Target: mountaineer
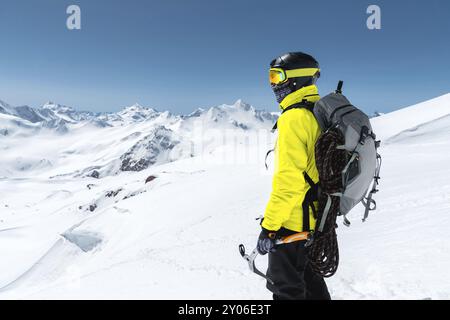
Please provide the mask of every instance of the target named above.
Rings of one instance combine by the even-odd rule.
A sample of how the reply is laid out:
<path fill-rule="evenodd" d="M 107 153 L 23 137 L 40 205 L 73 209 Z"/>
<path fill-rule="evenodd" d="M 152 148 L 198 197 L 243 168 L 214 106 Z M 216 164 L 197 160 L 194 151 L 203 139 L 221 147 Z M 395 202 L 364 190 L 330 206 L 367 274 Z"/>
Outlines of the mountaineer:
<path fill-rule="evenodd" d="M 272 61 L 270 65 L 270 83 L 282 111 L 276 126 L 279 132 L 275 148 L 275 170 L 271 195 L 261 225 L 262 229 L 257 244 L 257 249 L 260 255 L 269 254 L 269 263 L 267 273 L 267 277 L 273 281 L 267 282 L 267 287 L 273 294 L 274 300 L 327 300 L 331 299 L 324 279 L 313 271 L 308 260 L 308 254 L 305 245 L 309 231 L 315 229 L 316 221 L 314 213 L 317 209 L 317 189 L 311 187 L 318 183 L 319 175 L 315 161 L 315 144 L 321 134 L 321 130 L 318 122 L 311 111 L 315 104 L 320 99 L 316 82 L 320 76 L 320 70 L 319 63 L 310 55 L 299 52 L 285 54 Z M 275 243 L 277 239 L 288 237 L 302 232 L 306 238 L 301 241 L 295 241 L 275 248 Z"/>

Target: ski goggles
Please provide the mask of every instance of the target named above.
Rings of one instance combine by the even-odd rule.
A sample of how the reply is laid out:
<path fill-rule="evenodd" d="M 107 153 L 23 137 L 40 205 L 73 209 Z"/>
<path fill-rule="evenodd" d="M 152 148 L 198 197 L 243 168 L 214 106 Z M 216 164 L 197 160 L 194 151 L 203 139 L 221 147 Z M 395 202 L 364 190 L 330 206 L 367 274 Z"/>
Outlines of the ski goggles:
<path fill-rule="evenodd" d="M 320 69 L 316 68 L 306 68 L 290 70 L 284 70 L 280 68 L 271 68 L 269 72 L 269 79 L 271 84 L 274 85 L 278 85 L 286 82 L 289 78 L 306 77 L 311 77 L 315 75 L 316 73 L 320 72 Z"/>

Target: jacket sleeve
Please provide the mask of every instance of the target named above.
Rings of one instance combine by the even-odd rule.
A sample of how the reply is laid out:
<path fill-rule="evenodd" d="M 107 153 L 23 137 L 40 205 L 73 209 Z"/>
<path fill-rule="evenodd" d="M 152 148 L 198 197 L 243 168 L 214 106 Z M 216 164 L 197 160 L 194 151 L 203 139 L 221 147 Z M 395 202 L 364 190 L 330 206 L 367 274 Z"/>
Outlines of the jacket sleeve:
<path fill-rule="evenodd" d="M 283 223 L 289 219 L 295 207 L 299 207 L 303 201 L 308 187 L 303 174 L 306 170 L 308 161 L 307 144 L 307 131 L 305 127 L 308 124 L 302 118 L 304 110 L 293 110 L 282 115 L 278 121 L 278 131 L 279 129 L 278 141 L 276 145 L 276 157 L 275 170 L 272 187 L 272 191 L 269 202 L 266 209 L 262 226 L 268 230 L 277 231 L 282 227 Z"/>

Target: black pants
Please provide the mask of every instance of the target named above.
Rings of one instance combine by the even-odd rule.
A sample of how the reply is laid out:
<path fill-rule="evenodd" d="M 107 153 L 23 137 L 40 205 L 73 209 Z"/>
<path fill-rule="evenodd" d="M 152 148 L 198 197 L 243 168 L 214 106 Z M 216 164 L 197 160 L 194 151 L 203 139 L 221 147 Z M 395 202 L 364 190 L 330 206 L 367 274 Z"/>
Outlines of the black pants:
<path fill-rule="evenodd" d="M 284 245 L 277 246 L 276 251 L 269 253 L 269 262 L 267 275 L 275 284 L 267 283 L 267 287 L 273 294 L 274 300 L 331 300 L 324 278 L 314 273 L 309 263 L 307 256 L 307 248 L 304 247 L 306 241 L 300 241 Z"/>

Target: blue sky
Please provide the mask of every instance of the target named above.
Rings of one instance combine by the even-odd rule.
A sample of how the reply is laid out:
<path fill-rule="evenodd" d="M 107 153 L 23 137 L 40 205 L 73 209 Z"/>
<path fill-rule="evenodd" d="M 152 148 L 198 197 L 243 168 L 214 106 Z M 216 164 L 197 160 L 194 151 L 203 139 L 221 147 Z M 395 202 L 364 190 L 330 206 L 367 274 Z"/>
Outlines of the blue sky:
<path fill-rule="evenodd" d="M 353 102 L 369 113 L 375 110 L 386 112 L 450 92 L 450 4 L 448 0 L 409 1 L 343 0 L 339 1 L 191 0 L 81 0 L 1 0 L 0 8 L 0 99 L 15 105 L 38 106 L 49 100 L 86 110 L 103 111 L 115 111 L 134 102 L 178 113 L 188 113 L 197 108 L 233 102 L 241 98 L 257 107 L 276 111 L 277 106 L 267 80 L 268 65 L 273 58 L 287 51 L 303 51 L 313 55 L 321 62 L 322 76 L 318 84 L 322 95 L 334 89 L 339 78 L 345 80 L 345 92 Z M 69 31 L 66 27 L 66 8 L 71 4 L 80 5 L 82 12 L 82 31 Z M 382 12 L 382 30 L 372 32 L 366 28 L 366 9 L 371 4 L 380 5 Z"/>

